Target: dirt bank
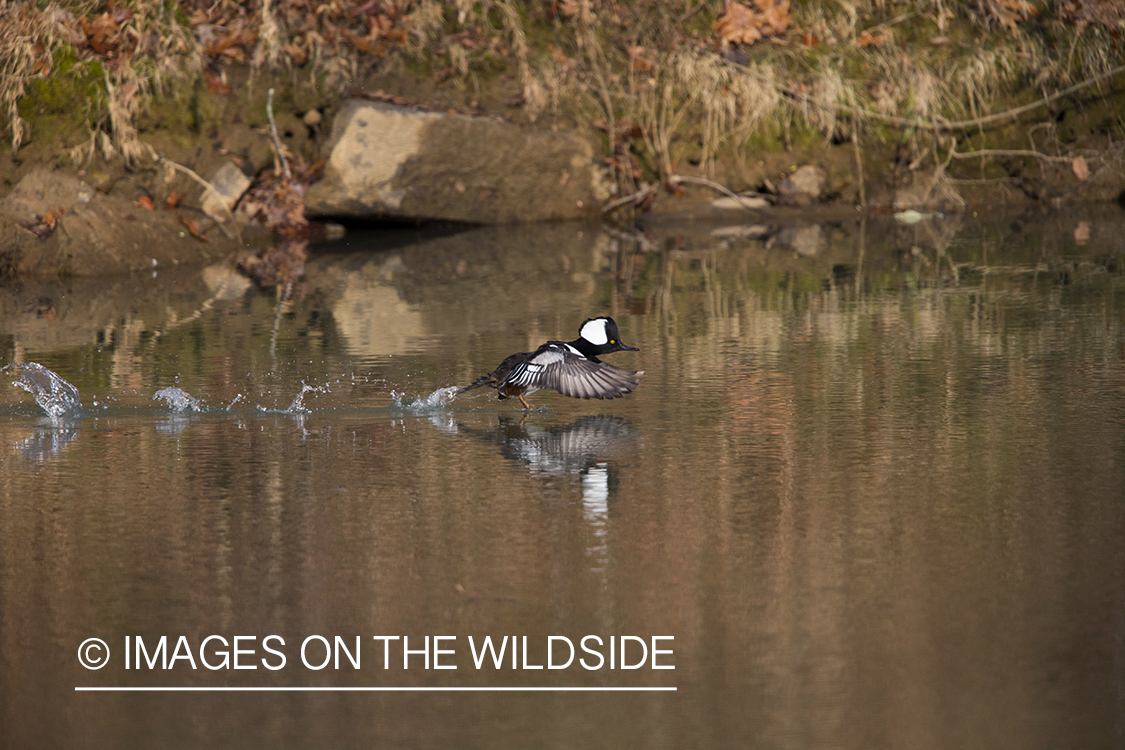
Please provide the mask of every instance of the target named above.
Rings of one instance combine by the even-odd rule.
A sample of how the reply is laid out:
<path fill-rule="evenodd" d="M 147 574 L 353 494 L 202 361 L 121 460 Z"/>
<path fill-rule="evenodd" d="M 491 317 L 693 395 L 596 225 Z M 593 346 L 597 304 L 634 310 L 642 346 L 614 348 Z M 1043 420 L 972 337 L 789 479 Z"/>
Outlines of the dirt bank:
<path fill-rule="evenodd" d="M 23 203 L 1 216 L 0 275 L 98 273 L 97 235 L 111 236 L 120 256 L 101 271 L 141 268 L 151 242 L 187 240 L 176 262 L 247 252 L 262 240 L 247 228 L 300 222 L 302 188 L 270 203 L 279 180 L 278 148 L 302 168 L 296 180 L 315 181 L 335 112 L 351 96 L 503 119 L 527 128 L 569 131 L 589 141 L 614 190 L 607 219 L 629 225 L 644 213 L 707 216 L 716 201 L 751 192 L 766 216 L 778 204 L 957 211 L 1006 205 L 1120 201 L 1125 191 L 1125 85 L 1121 51 L 1113 40 L 1125 15 L 1083 16 L 1066 4 L 982 3 L 949 11 L 920 2 L 898 16 L 879 6 L 845 12 L 766 1 L 695 6 L 686 12 L 660 4 L 567 2 L 547 8 L 507 1 L 485 8 L 410 1 L 394 10 L 376 3 L 309 4 L 292 0 L 268 5 L 215 2 L 159 4 L 141 1 L 103 7 L 7 4 L 0 21 L 32 46 L 6 49 L 13 61 L 2 89 L 11 138 L 0 155 L 0 197 L 10 192 L 30 173 L 43 170 L 84 183 L 114 227 L 89 225 L 87 237 L 62 206 Z M 227 164 L 264 187 L 227 214 L 204 210 L 204 187 Z M 815 193 L 785 192 L 801 166 L 820 175 Z M 73 253 L 48 249 L 57 223 L 72 239 Z M 272 88 L 273 129 L 265 106 Z"/>

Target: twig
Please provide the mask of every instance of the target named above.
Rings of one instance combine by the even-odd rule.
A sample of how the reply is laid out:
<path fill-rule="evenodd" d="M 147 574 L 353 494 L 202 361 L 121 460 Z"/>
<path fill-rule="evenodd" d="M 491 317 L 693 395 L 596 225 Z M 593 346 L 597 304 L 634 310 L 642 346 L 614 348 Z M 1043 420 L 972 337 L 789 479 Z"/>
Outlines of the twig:
<path fill-rule="evenodd" d="M 861 150 L 859 145 L 858 136 L 858 126 L 853 122 L 852 133 L 852 141 L 856 167 L 860 205 L 866 208 L 865 186 Z"/>
<path fill-rule="evenodd" d="M 762 206 L 757 206 L 748 202 L 744 196 L 735 193 L 719 183 L 704 178 L 689 176 L 684 176 L 673 174 L 668 179 L 666 184 L 670 188 L 682 184 L 696 184 L 711 188 L 739 202 L 746 208 L 753 210 L 760 210 Z M 613 201 L 605 205 L 602 209 L 603 213 L 608 213 L 631 202 L 638 204 L 649 195 L 653 193 L 661 186 L 658 182 L 646 186 L 636 192 Z"/>
<path fill-rule="evenodd" d="M 225 197 L 208 181 L 189 168 L 159 155 L 156 155 L 156 163 L 167 165 L 185 174 L 204 187 L 205 191 L 212 193 L 218 198 L 220 204 L 230 220 L 234 223 L 237 238 L 241 243 L 241 235 L 230 209 L 227 205 Z M 220 223 L 216 223 L 228 238 L 236 238 Z"/>
<path fill-rule="evenodd" d="M 952 160 L 957 155 L 956 148 L 957 143 L 956 138 L 951 138 L 952 142 L 949 153 L 943 164 L 936 164 L 932 178 L 922 196 L 922 204 L 928 203 L 929 199 L 938 183 L 946 172 Z"/>
<path fill-rule="evenodd" d="M 603 207 L 602 212 L 608 213 L 631 202 L 638 205 L 642 199 L 655 192 L 660 183 L 653 183 L 646 186 L 634 193 L 611 202 Z"/>
<path fill-rule="evenodd" d="M 887 115 L 861 108 L 844 105 L 828 106 L 811 100 L 812 104 L 826 110 L 836 110 L 889 124 L 931 131 L 981 129 L 988 125 L 1005 120 L 1014 119 L 1020 115 L 1051 103 L 1056 100 L 1070 95 L 1080 90 L 1125 72 L 1125 64 L 1081 82 L 1035 102 L 995 114 L 968 120 L 950 121 L 936 116 L 932 121 Z M 794 100 L 800 99 L 805 95 L 788 88 L 781 88 L 784 94 Z M 732 61 L 725 61 L 729 66 L 746 67 Z"/>
<path fill-rule="evenodd" d="M 1072 163 L 1075 157 L 1052 156 L 1032 150 L 1011 149 L 982 149 L 977 151 L 967 152 L 950 151 L 950 157 L 960 159 L 982 158 L 1007 156 L 1036 158 L 1044 161 Z"/>
<path fill-rule="evenodd" d="M 748 202 L 744 196 L 737 194 L 720 184 L 704 178 L 676 175 L 672 175 L 669 179 L 669 185 L 673 186 L 684 183 L 699 184 L 713 189 L 731 198 L 736 200 L 745 207 L 751 209 L 760 209 L 760 206 L 755 206 Z"/>
<path fill-rule="evenodd" d="M 286 181 L 288 182 L 292 181 L 292 175 L 286 158 L 282 149 L 273 113 L 272 102 L 275 89 L 271 88 L 268 90 L 267 105 L 267 112 L 271 130 L 271 134 L 275 149 L 277 153 L 282 166 Z"/>

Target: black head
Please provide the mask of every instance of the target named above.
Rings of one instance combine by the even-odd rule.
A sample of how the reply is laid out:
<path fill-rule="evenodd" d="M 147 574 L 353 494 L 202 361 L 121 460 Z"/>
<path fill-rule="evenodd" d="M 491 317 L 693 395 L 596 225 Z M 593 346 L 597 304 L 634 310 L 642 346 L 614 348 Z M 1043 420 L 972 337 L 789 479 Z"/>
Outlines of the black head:
<path fill-rule="evenodd" d="M 590 356 L 618 351 L 639 351 L 634 347 L 626 346 L 621 342 L 616 322 L 611 317 L 599 317 L 586 320 L 581 326 L 579 338 L 572 342 L 574 346 Z"/>

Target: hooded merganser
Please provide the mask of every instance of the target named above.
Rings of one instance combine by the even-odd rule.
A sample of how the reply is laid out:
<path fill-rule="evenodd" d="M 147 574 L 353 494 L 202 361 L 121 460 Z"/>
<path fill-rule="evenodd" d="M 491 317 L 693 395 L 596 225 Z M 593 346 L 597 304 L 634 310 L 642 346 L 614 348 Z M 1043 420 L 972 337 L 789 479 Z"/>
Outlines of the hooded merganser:
<path fill-rule="evenodd" d="M 548 341 L 532 353 L 519 353 L 509 356 L 492 372 L 479 378 L 469 385 L 458 390 L 457 395 L 484 386 L 496 388 L 500 399 L 518 397 L 526 410 L 531 408 L 523 397 L 543 388 L 551 388 L 566 396 L 578 398 L 616 398 L 632 391 L 638 384 L 643 371 L 624 370 L 601 362 L 596 355 L 619 351 L 639 351 L 620 342 L 617 324 L 611 317 L 599 317 L 586 320 L 581 326 L 579 337 L 571 342 Z"/>

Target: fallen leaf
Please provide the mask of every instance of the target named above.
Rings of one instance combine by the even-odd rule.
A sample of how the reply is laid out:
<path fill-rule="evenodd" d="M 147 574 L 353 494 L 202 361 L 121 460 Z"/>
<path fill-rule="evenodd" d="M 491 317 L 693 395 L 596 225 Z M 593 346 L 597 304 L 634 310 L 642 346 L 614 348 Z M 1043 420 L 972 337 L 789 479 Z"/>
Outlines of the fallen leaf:
<path fill-rule="evenodd" d="M 56 227 L 58 220 L 65 214 L 65 209 L 61 207 L 52 207 L 44 215 L 36 215 L 36 220 L 32 222 L 19 222 L 18 225 L 30 232 L 40 239 L 45 240 L 52 234 Z"/>
<path fill-rule="evenodd" d="M 118 28 L 110 14 L 107 12 L 95 17 L 91 22 L 85 17 L 80 18 L 78 22 L 79 28 L 85 36 L 87 44 L 98 54 L 109 56 L 120 44 Z"/>
<path fill-rule="evenodd" d="M 757 12 L 737 2 L 728 2 L 723 14 L 713 25 L 713 31 L 718 38 L 719 46 L 724 49 L 731 44 L 743 44 L 750 45 L 767 36 L 785 33 L 791 23 L 788 0 L 756 0 Z"/>
<path fill-rule="evenodd" d="M 172 191 L 166 200 L 165 205 L 165 209 L 172 210 L 176 209 L 181 199 L 180 195 L 176 191 Z"/>
<path fill-rule="evenodd" d="M 654 63 L 643 55 L 644 47 L 640 46 L 626 47 L 630 60 L 631 72 L 636 73 L 648 72 L 652 70 Z"/>
<path fill-rule="evenodd" d="M 569 59 L 562 49 L 552 44 L 547 44 L 548 50 L 551 57 L 558 66 L 566 66 L 569 61 Z"/>
<path fill-rule="evenodd" d="M 210 92 L 214 94 L 224 95 L 228 95 L 232 93 L 232 89 L 230 85 L 225 82 L 223 76 L 214 72 L 209 71 L 206 76 L 207 85 Z"/>
<path fill-rule="evenodd" d="M 152 198 L 147 196 L 141 196 L 136 200 L 136 204 L 147 210 L 154 210 L 154 202 Z"/>
<path fill-rule="evenodd" d="M 1030 17 L 1038 17 L 1038 10 L 1026 0 L 979 0 L 976 4 L 978 11 L 987 18 L 997 21 L 1000 25 L 1014 32 L 1018 23 Z"/>
<path fill-rule="evenodd" d="M 800 37 L 802 45 L 809 47 L 816 47 L 818 43 L 818 39 L 814 33 L 810 32 L 803 32 Z"/>
<path fill-rule="evenodd" d="M 724 47 L 731 43 L 751 45 L 763 37 L 753 12 L 747 7 L 735 2 L 728 5 L 723 14 L 713 25 L 713 30 L 719 38 L 720 45 Z"/>
<path fill-rule="evenodd" d="M 204 242 L 208 241 L 206 237 L 201 233 L 198 221 L 189 219 L 177 211 L 183 225 L 187 228 L 191 235 Z"/>
<path fill-rule="evenodd" d="M 594 20 L 593 6 L 591 0 L 559 0 L 557 7 L 560 12 L 566 17 L 572 19 L 576 18 L 582 23 L 588 25 Z"/>
<path fill-rule="evenodd" d="M 65 213 L 65 209 L 61 207 L 51 207 L 48 211 L 41 219 L 42 222 L 47 225 L 53 230 L 57 223 L 58 219 L 62 217 Z"/>
<path fill-rule="evenodd" d="M 873 34 L 870 31 L 864 30 L 857 39 L 857 44 L 860 48 L 873 47 L 878 47 L 887 41 L 888 37 L 886 33 L 881 31 Z"/>
<path fill-rule="evenodd" d="M 385 52 L 377 38 L 377 33 L 375 37 L 363 36 L 351 32 L 343 28 L 343 34 L 353 46 L 358 50 L 377 57 L 385 56 Z"/>

